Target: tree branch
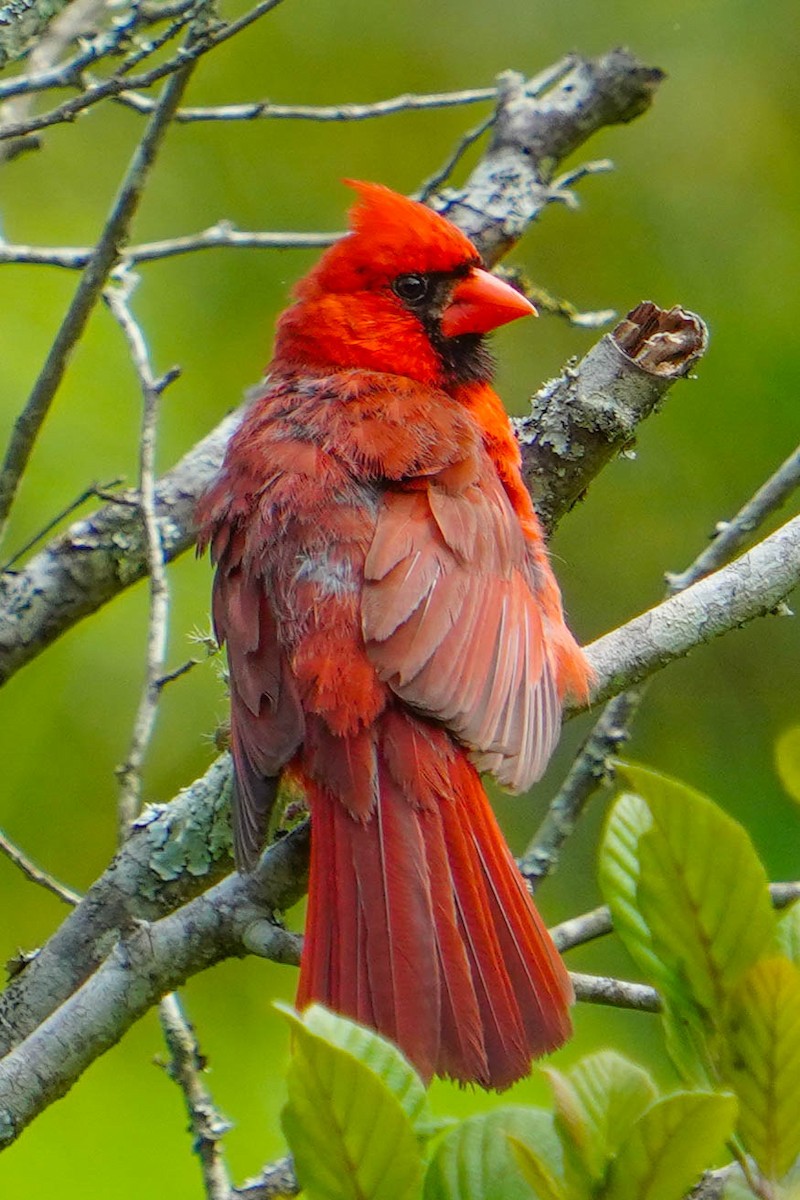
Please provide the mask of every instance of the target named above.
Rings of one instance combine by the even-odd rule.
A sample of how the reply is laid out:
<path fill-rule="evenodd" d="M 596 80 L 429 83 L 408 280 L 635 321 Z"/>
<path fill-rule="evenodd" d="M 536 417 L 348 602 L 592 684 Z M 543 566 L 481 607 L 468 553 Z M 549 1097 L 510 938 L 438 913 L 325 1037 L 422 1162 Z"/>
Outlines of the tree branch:
<path fill-rule="evenodd" d="M 126 274 L 115 285 L 105 290 L 104 299 L 123 332 L 142 393 L 142 417 L 139 456 L 139 506 L 144 532 L 146 562 L 150 585 L 145 677 L 126 759 L 116 771 L 121 785 L 118 803 L 120 840 L 124 840 L 141 804 L 141 771 L 155 726 L 168 641 L 169 589 L 155 501 L 156 428 L 160 395 L 179 374 L 176 368 L 159 378 L 153 374 L 145 338 L 130 309 L 129 301 L 138 277 Z"/>
<path fill-rule="evenodd" d="M 278 961 L 296 963 L 299 959 L 299 939 L 273 922 L 272 913 L 294 898 L 297 886 L 295 853 L 291 837 L 276 843 L 263 858 L 261 868 L 248 878 L 235 873 L 178 911 L 153 924 L 138 922 L 131 924 L 96 971 L 87 981 L 0 1062 L 0 1149 L 10 1144 L 43 1109 L 66 1093 L 90 1063 L 117 1042 L 125 1031 L 166 993 L 174 990 L 189 976 L 228 957 L 257 952 Z"/>
<path fill-rule="evenodd" d="M 137 820 L 123 848 L 69 916 L 25 968 L 11 980 L 0 996 L 0 1058 L 27 1036 L 87 979 L 103 960 L 123 930 L 136 921 L 154 921 L 177 908 L 218 882 L 231 870 L 231 838 L 229 805 L 230 761 L 224 754 L 196 781 L 169 804 L 147 807 Z M 302 893 L 306 861 L 299 855 L 295 864 L 298 894 Z M 301 840 L 296 836 L 291 844 L 297 848 Z"/>
<path fill-rule="evenodd" d="M 220 1113 L 202 1079 L 204 1060 L 191 1024 L 186 1016 L 177 994 L 171 993 L 162 999 L 159 1005 L 159 1019 L 171 1059 L 166 1067 L 167 1073 L 179 1086 L 183 1094 L 189 1119 L 194 1151 L 200 1160 L 206 1200 L 230 1200 L 233 1193 L 230 1179 L 220 1146 L 221 1139 L 232 1126 Z"/>
<path fill-rule="evenodd" d="M 497 86 L 429 94 L 409 93 L 370 103 L 346 103 L 339 105 L 290 105 L 274 103 L 268 100 L 228 105 L 184 107 L 178 110 L 175 119 L 180 123 L 215 121 L 292 120 L 333 123 L 361 121 L 404 113 L 468 105 L 494 99 L 497 95 Z M 140 113 L 152 112 L 154 103 L 151 97 L 139 95 L 127 90 L 119 95 L 118 101 Z"/>

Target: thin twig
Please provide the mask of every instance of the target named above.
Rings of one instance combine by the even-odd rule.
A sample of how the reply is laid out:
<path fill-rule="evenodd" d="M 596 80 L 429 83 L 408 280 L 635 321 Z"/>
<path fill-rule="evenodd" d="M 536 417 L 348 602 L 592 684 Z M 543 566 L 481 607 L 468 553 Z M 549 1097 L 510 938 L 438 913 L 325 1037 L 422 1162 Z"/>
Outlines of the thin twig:
<path fill-rule="evenodd" d="M 429 94 L 406 94 L 371 103 L 348 103 L 322 106 L 277 104 L 267 100 L 248 103 L 217 106 L 183 107 L 176 114 L 176 121 L 184 123 L 207 121 L 246 121 L 264 119 L 291 120 L 305 120 L 315 122 L 353 122 L 410 112 L 467 105 L 494 99 L 497 94 L 496 86 L 450 92 Z M 152 112 L 153 99 L 125 89 L 117 98 L 118 102 L 141 113 Z"/>
<path fill-rule="evenodd" d="M 657 992 L 649 986 L 612 978 L 569 972 L 577 1000 L 581 1002 L 653 1013 L 659 1013 L 662 1008 L 662 1002 Z"/>
<path fill-rule="evenodd" d="M 563 202 L 569 209 L 576 210 L 579 206 L 579 200 L 571 189 L 575 184 L 590 176 L 607 173 L 615 170 L 612 160 L 606 158 L 587 162 L 566 172 L 554 180 L 551 185 L 551 198 L 556 201 Z"/>
<path fill-rule="evenodd" d="M 189 63 L 171 77 L 165 87 L 159 103 L 132 158 L 101 234 L 26 405 L 15 423 L 0 473 L 0 541 L 4 532 L 17 489 L 66 368 L 72 350 L 82 334 L 126 236 L 143 191 L 144 184 L 195 64 Z"/>
<path fill-rule="evenodd" d="M 603 905 L 578 916 L 569 919 L 550 929 L 550 934 L 558 950 L 562 953 L 577 946 L 583 945 L 597 938 L 608 935 L 614 930 L 608 906 Z"/>
<path fill-rule="evenodd" d="M 220 1145 L 222 1137 L 232 1127 L 230 1122 L 221 1115 L 202 1079 L 205 1064 L 192 1026 L 186 1016 L 177 993 L 172 992 L 163 998 L 159 1005 L 159 1019 L 170 1056 L 167 1072 L 178 1085 L 183 1093 L 189 1118 L 194 1150 L 200 1161 L 206 1200 L 228 1200 L 232 1195 L 231 1181 Z"/>
<path fill-rule="evenodd" d="M 122 477 L 118 477 L 105 484 L 91 484 L 17 550 L 13 556 L 0 566 L 0 576 L 7 571 L 52 531 L 63 520 L 77 509 L 90 498 L 95 497 L 101 499 L 111 498 L 112 489 L 120 485 L 123 481 Z"/>
<path fill-rule="evenodd" d="M 450 177 L 455 168 L 468 149 L 493 126 L 497 114 L 492 112 L 462 136 L 442 166 L 424 181 L 416 194 L 416 198 L 422 202 L 426 202 Z"/>
<path fill-rule="evenodd" d="M 603 905 L 580 915 L 569 919 L 551 928 L 549 932 L 557 947 L 562 953 L 614 932 L 609 906 Z M 774 882 L 769 885 L 769 892 L 773 907 L 779 911 L 800 899 L 800 880 L 789 882 Z"/>
<path fill-rule="evenodd" d="M 74 0 L 59 13 L 33 46 L 29 61 L 32 74 L 45 73 L 55 64 L 70 45 L 82 34 L 90 29 L 104 7 L 104 0 Z M 6 124 L 23 121 L 31 110 L 34 98 L 34 92 L 20 95 L 4 104 L 0 113 L 0 129 Z M 0 162 L 11 160 L 20 151 L 36 144 L 35 139 L 23 139 L 19 142 L 9 141 L 0 144 Z"/>
<path fill-rule="evenodd" d="M 301 232 L 240 231 L 229 221 L 221 220 L 199 233 L 129 246 L 122 253 L 123 262 L 132 265 L 176 256 L 201 250 L 223 248 L 267 250 L 325 248 L 343 236 L 341 233 Z M 0 265 L 16 264 L 52 266 L 69 269 L 83 269 L 92 255 L 91 247 L 38 247 L 0 243 Z"/>
<path fill-rule="evenodd" d="M 170 671 L 160 675 L 156 681 L 157 688 L 161 690 L 168 685 L 187 674 L 195 667 L 200 665 L 201 660 L 192 658 Z"/>
<path fill-rule="evenodd" d="M 140 808 L 142 783 L 141 771 L 154 728 L 162 685 L 161 680 L 166 657 L 168 632 L 169 593 L 164 556 L 155 503 L 156 430 L 159 397 L 179 373 L 174 369 L 157 379 L 153 373 L 147 346 L 141 329 L 133 317 L 129 306 L 130 296 L 137 281 L 135 276 L 127 275 L 117 284 L 104 292 L 105 301 L 123 331 L 141 388 L 143 403 L 139 465 L 139 496 L 144 527 L 150 586 L 150 603 L 148 621 L 145 680 L 136 715 L 129 749 L 125 762 L 116 770 L 120 781 L 119 810 L 120 840 L 124 839 Z"/>
<path fill-rule="evenodd" d="M 37 866 L 15 845 L 0 831 L 0 852 L 19 868 L 29 881 L 43 887 L 69 906 L 76 906 L 82 899 L 81 895 L 57 880 L 51 875 Z"/>
<path fill-rule="evenodd" d="M 197 12 L 198 0 L 180 0 L 179 4 L 173 5 L 169 11 L 164 7 L 163 16 L 155 16 L 152 9 L 143 4 L 135 4 L 126 16 L 115 19 L 111 27 L 85 42 L 77 54 L 57 65 L 42 69 L 38 67 L 35 55 L 31 56 L 32 71 L 0 82 L 0 101 L 53 89 L 84 87 L 84 75 L 87 69 L 108 57 L 117 55 L 140 28 L 165 19 L 172 20 L 184 14 Z M 151 99 L 151 112 L 157 107 L 158 99 Z M 173 26 L 173 31 L 178 33 L 179 27 Z"/>
<path fill-rule="evenodd" d="M 798 446 L 771 477 L 758 490 L 730 521 L 721 522 L 717 527 L 712 541 L 685 571 L 679 574 L 668 573 L 666 578 L 669 595 L 676 594 L 702 577 L 717 569 L 726 562 L 771 515 L 779 509 L 800 485 L 800 446 Z"/>

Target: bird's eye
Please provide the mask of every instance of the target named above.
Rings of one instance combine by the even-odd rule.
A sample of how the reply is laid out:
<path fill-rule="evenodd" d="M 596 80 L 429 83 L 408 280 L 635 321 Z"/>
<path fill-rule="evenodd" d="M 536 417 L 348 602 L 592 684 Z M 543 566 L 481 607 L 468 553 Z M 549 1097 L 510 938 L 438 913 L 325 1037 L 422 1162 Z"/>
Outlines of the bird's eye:
<path fill-rule="evenodd" d="M 392 284 L 393 289 L 400 299 L 409 304 L 418 304 L 425 300 L 429 292 L 430 282 L 426 277 L 418 274 L 408 274 L 397 277 Z"/>

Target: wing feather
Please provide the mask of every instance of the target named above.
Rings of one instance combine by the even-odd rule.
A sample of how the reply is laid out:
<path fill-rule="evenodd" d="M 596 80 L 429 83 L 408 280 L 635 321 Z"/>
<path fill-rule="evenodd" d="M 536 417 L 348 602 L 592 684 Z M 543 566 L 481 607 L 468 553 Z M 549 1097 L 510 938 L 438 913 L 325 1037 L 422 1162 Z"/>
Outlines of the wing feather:
<path fill-rule="evenodd" d="M 367 651 L 380 676 L 403 701 L 443 723 L 473 751 L 477 766 L 494 772 L 500 781 L 514 790 L 524 790 L 542 773 L 559 734 L 560 699 L 556 682 L 556 664 L 548 647 L 541 600 L 537 593 L 535 565 L 521 526 L 502 485 L 488 463 L 459 491 L 446 490 L 433 478 L 422 488 L 388 490 L 382 498 L 374 537 L 366 561 L 362 619 Z"/>

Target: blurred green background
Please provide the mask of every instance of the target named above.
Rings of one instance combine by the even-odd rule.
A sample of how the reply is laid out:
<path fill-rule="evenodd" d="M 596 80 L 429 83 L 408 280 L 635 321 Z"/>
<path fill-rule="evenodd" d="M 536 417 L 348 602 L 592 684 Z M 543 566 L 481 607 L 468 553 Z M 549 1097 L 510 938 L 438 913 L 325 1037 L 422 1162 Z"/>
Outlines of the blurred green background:
<path fill-rule="evenodd" d="M 360 0 L 289 0 L 258 26 L 204 60 L 193 79 L 188 102 L 275 101 L 333 103 L 483 85 L 508 66 L 533 74 L 571 49 L 595 55 L 622 43 L 669 74 L 650 113 L 629 127 L 606 130 L 585 148 L 583 158 L 613 157 L 618 172 L 580 184 L 581 211 L 552 207 L 513 255 L 537 282 L 584 308 L 626 311 L 642 298 L 694 308 L 711 325 L 712 347 L 695 380 L 678 386 L 640 435 L 636 459 L 614 463 L 560 530 L 552 548 L 573 628 L 587 642 L 660 598 L 664 570 L 683 568 L 703 546 L 716 521 L 733 513 L 797 442 L 798 116 L 793 0 L 758 7 L 744 0 L 600 5 L 594 0 L 450 0 L 373 4 Z M 105 866 L 115 842 L 116 765 L 125 755 L 142 676 L 146 594 L 140 586 L 73 631 L 11 681 L 2 696 L 0 825 L 37 860 L 76 888 L 86 887 Z M 227 217 L 243 229 L 340 229 L 347 197 L 341 176 L 372 178 L 409 192 L 440 163 L 486 105 L 343 125 L 273 122 L 182 126 L 172 130 L 134 228 L 136 241 L 178 235 Z M 774 878 L 797 878 L 800 821 L 773 773 L 773 740 L 800 717 L 798 622 L 770 618 L 700 651 L 656 679 L 635 729 L 630 755 L 703 788 L 747 825 Z M 179 1093 L 154 1063 L 162 1048 L 154 1018 L 142 1022 L 1 1158 L 0 1175 L 10 1194 L 74 1197 L 200 1196 Z M 159 370 L 179 362 L 184 374 L 164 398 L 158 458 L 165 469 L 237 401 L 268 361 L 272 323 L 291 283 L 315 257 L 306 253 L 217 251 L 145 266 L 135 302 Z M 225 1141 L 237 1181 L 283 1149 L 278 1124 L 288 1037 L 270 1002 L 293 997 L 294 971 L 252 960 L 227 964 L 190 982 L 185 997 L 211 1065 L 209 1081 L 219 1105 L 237 1124 Z M 73 359 L 21 491 L 8 546 L 19 545 L 91 482 L 135 477 L 140 398 L 118 330 L 100 309 Z M 137 114 L 106 104 L 75 124 L 46 132 L 43 149 L 4 167 L 0 215 L 7 240 L 42 245 L 92 243 L 143 123 Z M 64 270 L 5 266 L 0 272 L 0 371 L 3 438 L 22 405 L 78 279 Z M 146 797 L 165 800 L 204 769 L 213 755 L 209 736 L 227 707 L 214 664 L 207 664 L 167 689 L 146 777 Z M 530 392 L 595 338 L 549 317 L 499 334 L 499 389 L 513 411 L 523 412 Z M 44 941 L 65 911 L 0 858 L 0 953 L 5 958 Z M 577 1038 L 557 1057 L 563 1063 L 601 1043 L 650 1062 L 664 1083 L 672 1082 L 652 1018 L 584 1008 L 576 1011 Z M 540 899 L 548 921 L 556 921 L 598 903 L 593 859 L 604 803 L 598 800 Z M 206 625 L 210 568 L 187 557 L 172 569 L 171 666 L 192 654 L 188 633 Z M 521 850 L 587 726 L 573 722 L 549 774 L 530 799 L 498 802 L 512 845 Z M 624 955 L 609 941 L 569 957 L 575 969 L 631 972 Z M 436 1084 L 433 1099 L 439 1112 L 462 1112 L 497 1101 Z M 498 1101 L 544 1100 L 547 1089 L 535 1078 Z"/>

